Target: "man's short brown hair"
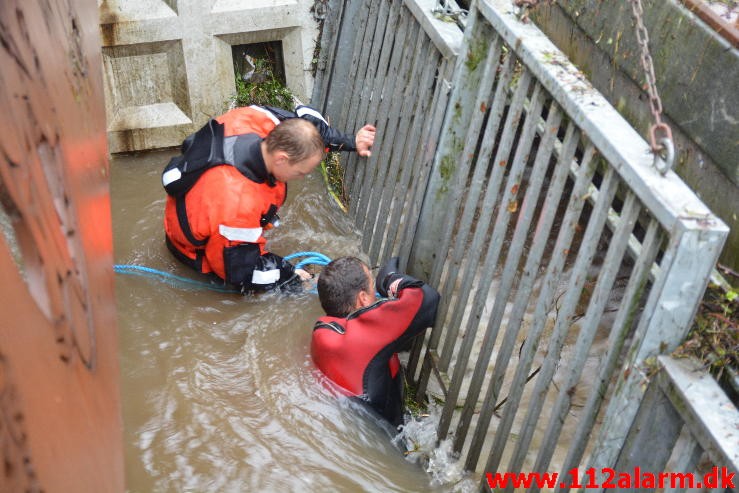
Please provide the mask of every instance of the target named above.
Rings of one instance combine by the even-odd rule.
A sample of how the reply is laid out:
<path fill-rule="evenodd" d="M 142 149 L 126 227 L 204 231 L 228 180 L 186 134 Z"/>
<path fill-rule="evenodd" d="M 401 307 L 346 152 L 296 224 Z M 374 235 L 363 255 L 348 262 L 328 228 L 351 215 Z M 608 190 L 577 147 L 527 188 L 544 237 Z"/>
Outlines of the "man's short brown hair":
<path fill-rule="evenodd" d="M 284 151 L 288 156 L 290 163 L 294 163 L 308 159 L 319 153 L 323 156 L 325 145 L 318 131 L 314 125 L 307 121 L 299 118 L 291 118 L 282 122 L 273 129 L 265 139 L 267 152 Z"/>
<path fill-rule="evenodd" d="M 355 257 L 341 257 L 331 262 L 324 268 L 319 276 L 317 287 L 320 303 L 327 315 L 337 317 L 344 317 L 355 310 L 356 298 L 360 291 L 370 291 L 370 284 L 367 273 L 368 268 L 362 261 Z"/>

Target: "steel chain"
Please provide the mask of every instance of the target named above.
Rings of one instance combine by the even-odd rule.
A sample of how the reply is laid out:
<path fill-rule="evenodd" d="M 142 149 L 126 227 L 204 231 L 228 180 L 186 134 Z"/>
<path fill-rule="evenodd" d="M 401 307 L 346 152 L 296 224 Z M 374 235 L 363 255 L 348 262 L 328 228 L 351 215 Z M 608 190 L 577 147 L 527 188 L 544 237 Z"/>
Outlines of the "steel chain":
<path fill-rule="evenodd" d="M 662 121 L 661 115 L 663 110 L 662 103 L 657 90 L 653 62 L 649 49 L 649 35 L 643 21 L 643 10 L 641 0 L 631 0 L 632 14 L 636 24 L 636 38 L 641 51 L 641 64 L 645 75 L 650 107 L 654 121 L 649 130 L 649 143 L 655 156 L 654 165 L 663 175 L 672 168 L 674 161 L 674 148 L 670 126 Z"/>
<path fill-rule="evenodd" d="M 460 8 L 456 2 L 453 3 L 449 0 L 437 0 L 435 8 L 431 12 L 438 16 L 445 16 L 456 20 L 458 23 L 466 18 L 469 12 L 465 9 Z"/>

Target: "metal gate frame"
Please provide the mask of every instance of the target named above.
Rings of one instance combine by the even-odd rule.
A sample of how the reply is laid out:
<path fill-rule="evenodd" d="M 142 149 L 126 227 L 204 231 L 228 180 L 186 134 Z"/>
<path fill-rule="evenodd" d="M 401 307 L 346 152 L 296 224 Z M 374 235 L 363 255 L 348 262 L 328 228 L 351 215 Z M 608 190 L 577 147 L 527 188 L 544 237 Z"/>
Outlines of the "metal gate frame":
<path fill-rule="evenodd" d="M 530 401 L 527 409 L 518 408 L 541 341 L 547 354 L 534 383 L 533 396 L 545 396 L 561 362 L 565 338 L 572 333 L 578 305 L 583 305 L 582 318 L 565 374 L 566 383 L 557 393 L 532 470 L 546 473 L 572 406 L 572 399 L 608 301 L 625 265 L 628 271 L 595 380 L 573 436 L 567 438 L 567 452 L 561 472 L 586 464 L 596 468 L 614 467 L 643 397 L 656 357 L 670 352 L 684 339 L 729 230 L 672 171 L 663 177 L 654 167 L 648 144 L 588 82 L 585 76 L 531 23 L 521 23 L 510 0 L 473 1 L 458 56 L 454 50 L 427 64 L 435 67 L 432 84 L 415 86 L 416 57 L 407 55 L 417 41 L 413 18 L 432 41 L 438 24 L 427 20 L 431 2 L 371 0 L 343 3 L 342 29 L 335 31 L 334 60 L 319 97 L 324 108 L 341 114 L 336 125 L 346 129 L 376 117 L 380 131 L 389 125 L 369 163 L 350 158 L 345 163 L 352 201 L 350 211 L 364 235 L 363 245 L 373 263 L 399 254 L 411 272 L 438 286 L 444 298 L 435 329 L 411 354 L 409 369 L 423 395 L 432 381 L 444 391 L 444 406 L 438 432 L 441 439 L 451 436 L 470 471 L 521 471 L 538 424 L 544 419 L 542 399 Z M 510 391 L 484 468 L 478 467 L 494 413 L 499 405 L 504 379 Z M 510 445 L 511 431 L 520 409 L 525 414 L 516 444 Z M 531 325 L 517 360 L 514 353 L 523 325 Z M 543 335 L 554 304 L 558 310 L 551 334 Z M 350 41 L 347 19 L 363 29 Z M 430 105 L 403 104 L 430 97 Z M 523 320 L 528 307 L 533 307 L 533 322 Z M 590 438 L 600 418 L 602 423 L 592 444 Z M 397 153 L 396 139 L 406 143 Z M 603 263 L 593 272 L 599 254 Z M 395 40 L 407 35 L 412 42 Z"/>
<path fill-rule="evenodd" d="M 569 168 L 575 182 L 573 196 L 580 194 L 594 205 L 590 221 L 600 220 L 614 231 L 610 252 L 613 261 L 619 257 L 618 249 L 628 250 L 637 263 L 624 297 L 635 301 L 621 305 L 612 338 L 601 372 L 602 391 L 593 393 L 587 405 L 589 412 L 573 441 L 562 471 L 578 466 L 602 398 L 597 397 L 606 388 L 613 389 L 589 463 L 596 468 L 613 466 L 643 396 L 646 370 L 653 357 L 673 351 L 684 338 L 729 230 L 673 172 L 662 177 L 653 167 L 653 158 L 646 143 L 533 24 L 519 22 L 508 1 L 496 0 L 473 4 L 455 72 L 452 92 L 413 250 L 415 272 L 430 273 L 431 282 L 440 283 L 445 270 L 444 297 L 452 300 L 459 257 L 442 255 L 447 251 L 463 250 L 468 244 L 459 241 L 460 231 L 470 226 L 476 207 L 463 206 L 461 189 L 476 200 L 478 177 L 473 177 L 465 189 L 472 165 L 494 150 L 486 148 L 500 129 L 491 129 L 480 145 L 473 129 L 481 128 L 485 116 L 478 109 L 488 104 L 502 116 L 504 97 L 499 94 L 488 103 L 493 83 L 513 74 L 499 60 L 503 51 L 512 52 L 524 68 L 509 105 L 519 111 L 517 119 L 539 112 L 531 106 L 553 99 L 546 123 L 526 120 L 506 186 L 485 205 L 513 203 L 526 156 L 520 143 L 536 135 L 542 140 L 539 150 L 552 144 L 543 130 L 558 125 L 552 121 L 566 115 L 574 129 L 570 127 L 559 152 L 559 167 Z M 560 393 L 548 427 L 550 431 L 533 470 L 545 472 L 561 426 L 571 404 L 568 392 L 578 381 L 574 377 Z M 615 385 L 609 386 L 640 291 L 647 275 L 652 275 L 650 292 Z M 550 357 L 537 380 L 534 396 L 545 392 L 559 358 L 568 323 L 558 323 L 549 350 Z M 448 370 L 449 358 L 437 353 L 433 343 L 439 340 L 444 328 L 437 325 L 423 359 L 426 364 L 420 376 L 422 390 L 429 375 Z M 516 408 L 511 404 L 504 408 L 503 430 L 496 438 L 484 471 L 498 470 Z M 569 365 L 571 373 L 578 376 L 602 307 L 590 305 L 586 316 L 593 326 L 578 339 L 578 358 Z M 509 403 L 516 403 L 529 372 L 536 339 L 529 338 L 520 358 L 526 363 L 518 367 Z M 577 301 L 591 253 L 578 256 L 565 302 L 571 308 Z M 505 235 L 493 233 L 488 243 L 493 260 L 475 267 L 483 279 L 494 275 Z M 523 279 L 516 279 L 518 259 L 506 263 L 501 285 L 508 290 L 518 281 L 518 295 L 532 275 L 527 263 Z M 581 165 L 599 154 L 606 165 L 600 189 L 580 178 L 594 169 Z M 490 350 L 497 337 L 504 306 L 496 305 L 485 341 L 481 355 Z M 525 214 L 526 197 L 508 251 L 522 251 L 526 227 L 518 228 L 532 217 Z M 616 180 L 629 189 L 619 214 L 599 195 L 616 194 Z M 606 260 L 593 299 L 605 296 L 615 273 Z M 458 395 L 448 396 L 439 432 L 440 438 L 446 436 Z M 488 422 L 498 396 L 495 385 L 489 387 L 479 422 Z M 639 215 L 646 213 L 652 218 L 641 243 L 630 232 Z M 571 164 L 575 132 L 583 135 L 584 156 L 578 169 Z M 467 467 L 473 470 L 483 442 L 479 430 L 467 455 Z M 524 434 L 530 439 L 541 405 L 530 409 Z M 527 449 L 518 446 L 507 470 L 518 471 Z M 501 147 L 513 145 L 514 133 L 503 131 L 493 164 L 498 162 Z M 545 284 L 552 285 L 561 275 L 562 266 L 550 265 Z M 457 210 L 468 215 L 444 224 L 437 219 Z M 510 219 L 505 207 L 500 207 L 495 232 Z M 455 442 L 461 452 L 467 428 L 458 426 Z M 544 248 L 545 235 L 526 245 L 531 251 Z M 561 234 L 554 252 L 566 250 L 571 241 Z M 507 338 L 503 359 L 510 358 L 513 339 Z M 597 242 L 598 234 L 583 240 L 580 249 Z M 456 371 L 452 390 L 461 388 L 461 372 Z M 460 285 L 473 286 L 469 268 Z M 472 407 L 464 406 L 462 422 L 468 423 Z M 505 129 L 516 125 L 509 107 Z M 521 89 L 529 76 L 537 89 Z M 461 323 L 463 308 L 457 307 L 453 320 Z M 473 327 L 467 327 L 467 352 L 471 344 Z M 543 316 L 545 303 L 537 304 L 537 316 Z M 483 310 L 478 297 L 476 301 L 477 316 Z M 575 200 L 571 218 L 579 216 Z M 472 252 L 485 244 L 472 242 Z M 660 247 L 659 235 L 664 235 L 665 248 Z M 454 323 L 446 331 L 459 330 Z M 477 370 L 488 364 L 478 361 Z M 661 256 L 658 266 L 652 259 Z"/>

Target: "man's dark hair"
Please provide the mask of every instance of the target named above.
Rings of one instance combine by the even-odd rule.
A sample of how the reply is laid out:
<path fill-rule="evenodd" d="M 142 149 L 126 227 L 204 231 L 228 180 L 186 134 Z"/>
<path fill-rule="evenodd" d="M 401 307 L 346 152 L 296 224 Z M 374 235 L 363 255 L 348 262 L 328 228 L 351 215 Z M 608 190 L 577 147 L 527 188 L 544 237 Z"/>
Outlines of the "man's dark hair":
<path fill-rule="evenodd" d="M 317 287 L 320 303 L 327 315 L 337 317 L 344 317 L 355 310 L 355 303 L 357 295 L 360 291 L 366 291 L 370 289 L 369 280 L 365 270 L 365 264 L 356 257 L 341 257 L 329 263 L 320 274 Z"/>
<path fill-rule="evenodd" d="M 293 118 L 283 121 L 278 125 L 269 133 L 265 139 L 266 146 L 268 152 L 283 151 L 287 153 L 290 163 L 295 163 L 312 157 L 319 153 L 323 156 L 325 148 L 325 144 L 318 131 L 315 126 L 306 120 L 298 118 Z"/>

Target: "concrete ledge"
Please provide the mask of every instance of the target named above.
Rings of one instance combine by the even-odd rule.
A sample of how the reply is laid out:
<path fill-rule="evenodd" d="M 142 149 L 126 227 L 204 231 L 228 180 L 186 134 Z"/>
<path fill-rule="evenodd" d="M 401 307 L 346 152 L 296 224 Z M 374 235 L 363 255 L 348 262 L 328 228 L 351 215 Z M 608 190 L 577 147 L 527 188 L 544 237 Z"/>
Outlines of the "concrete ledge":
<path fill-rule="evenodd" d="M 139 128 L 108 132 L 108 145 L 110 153 L 129 152 L 144 149 L 154 149 L 172 147 L 179 147 L 184 139 L 192 132 L 192 124 L 183 124 L 183 125 L 156 127 L 158 128 Z"/>
<path fill-rule="evenodd" d="M 276 7 L 297 6 L 298 5 L 296 0 L 249 0 L 247 3 L 242 0 L 216 0 L 212 9 L 211 12 L 218 13 L 240 11 L 255 9 L 271 9 Z"/>
<path fill-rule="evenodd" d="M 108 131 L 117 131 L 141 128 L 155 128 L 173 125 L 185 125 L 193 123 L 175 104 L 171 103 L 159 103 L 134 107 L 120 108 L 116 114 L 111 120 L 108 126 Z"/>

